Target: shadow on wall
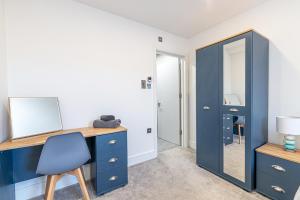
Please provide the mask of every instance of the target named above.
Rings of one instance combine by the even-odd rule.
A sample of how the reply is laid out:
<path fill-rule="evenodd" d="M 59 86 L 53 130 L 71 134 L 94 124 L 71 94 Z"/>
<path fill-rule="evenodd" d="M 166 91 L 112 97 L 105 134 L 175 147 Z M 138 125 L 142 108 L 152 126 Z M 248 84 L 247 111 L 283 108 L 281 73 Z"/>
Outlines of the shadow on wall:
<path fill-rule="evenodd" d="M 0 105 L 0 123 L 1 129 L 0 138 L 0 142 L 2 142 L 7 139 L 8 139 L 9 133 L 10 132 L 9 127 L 9 122 L 8 117 L 9 119 L 8 112 L 8 107 L 6 102 L 5 101 L 6 100 L 2 100 L 2 102 L 5 102 Z"/>

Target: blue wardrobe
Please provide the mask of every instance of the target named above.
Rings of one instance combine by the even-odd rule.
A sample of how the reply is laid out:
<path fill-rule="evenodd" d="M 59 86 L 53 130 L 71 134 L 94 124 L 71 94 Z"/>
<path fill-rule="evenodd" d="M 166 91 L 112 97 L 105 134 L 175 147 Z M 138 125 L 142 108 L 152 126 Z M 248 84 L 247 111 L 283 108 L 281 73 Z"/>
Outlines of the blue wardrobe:
<path fill-rule="evenodd" d="M 197 133 L 196 140 L 197 164 L 201 167 L 249 191 L 255 189 L 255 149 L 267 142 L 268 130 L 268 69 L 269 43 L 267 39 L 254 31 L 251 30 L 227 39 L 196 50 L 196 75 Z"/>

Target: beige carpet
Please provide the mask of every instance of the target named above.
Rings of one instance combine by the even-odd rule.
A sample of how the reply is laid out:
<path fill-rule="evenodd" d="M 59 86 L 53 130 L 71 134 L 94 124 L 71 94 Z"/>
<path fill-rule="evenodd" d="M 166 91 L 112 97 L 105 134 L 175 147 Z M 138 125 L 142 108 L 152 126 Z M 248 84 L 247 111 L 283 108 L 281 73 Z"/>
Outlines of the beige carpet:
<path fill-rule="evenodd" d="M 158 152 L 162 152 L 176 147 L 178 147 L 180 146 L 167 141 L 160 138 L 158 138 Z"/>
<path fill-rule="evenodd" d="M 167 150 L 159 154 L 158 158 L 129 168 L 129 184 L 126 186 L 100 197 L 96 198 L 90 184 L 89 186 L 91 197 L 98 200 L 248 200 L 267 199 L 256 193 L 249 193 L 222 179 L 198 167 L 195 163 L 195 154 L 191 151 L 180 148 L 172 148 L 174 149 Z M 67 200 L 80 199 L 81 195 L 78 185 L 76 185 L 56 192 L 55 197 L 56 200 Z M 34 199 L 42 199 L 42 197 Z"/>

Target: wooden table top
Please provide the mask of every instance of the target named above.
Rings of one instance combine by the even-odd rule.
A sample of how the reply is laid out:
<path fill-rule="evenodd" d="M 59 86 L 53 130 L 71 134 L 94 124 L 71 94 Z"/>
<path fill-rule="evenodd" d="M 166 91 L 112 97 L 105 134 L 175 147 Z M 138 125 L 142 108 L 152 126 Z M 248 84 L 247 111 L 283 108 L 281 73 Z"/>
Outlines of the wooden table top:
<path fill-rule="evenodd" d="M 268 143 L 256 149 L 256 152 L 262 153 L 268 155 L 275 157 L 276 157 L 290 161 L 295 162 L 300 164 L 300 150 L 298 150 L 295 152 L 285 151 L 282 145 L 280 145 Z"/>
<path fill-rule="evenodd" d="M 17 139 L 4 141 L 4 142 L 0 144 L 0 151 L 2 151 L 20 148 L 34 146 L 36 146 L 44 144 L 49 137 L 57 135 L 65 134 L 73 132 L 80 132 L 82 133 L 84 137 L 91 137 L 101 135 L 109 134 L 117 132 L 127 131 L 128 130 L 124 127 L 120 126 L 121 127 L 113 128 L 83 128 L 64 130 L 50 133 L 32 136 L 24 138 Z"/>

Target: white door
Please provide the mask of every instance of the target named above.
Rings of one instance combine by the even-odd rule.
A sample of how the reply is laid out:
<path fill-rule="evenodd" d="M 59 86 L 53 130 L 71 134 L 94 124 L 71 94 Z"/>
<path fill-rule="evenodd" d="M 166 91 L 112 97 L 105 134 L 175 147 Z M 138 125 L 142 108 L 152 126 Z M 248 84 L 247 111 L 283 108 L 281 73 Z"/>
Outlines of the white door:
<path fill-rule="evenodd" d="M 174 56 L 159 54 L 157 57 L 157 78 L 158 100 L 158 137 L 174 144 L 180 145 L 181 138 L 180 131 L 180 71 L 179 58 Z"/>

